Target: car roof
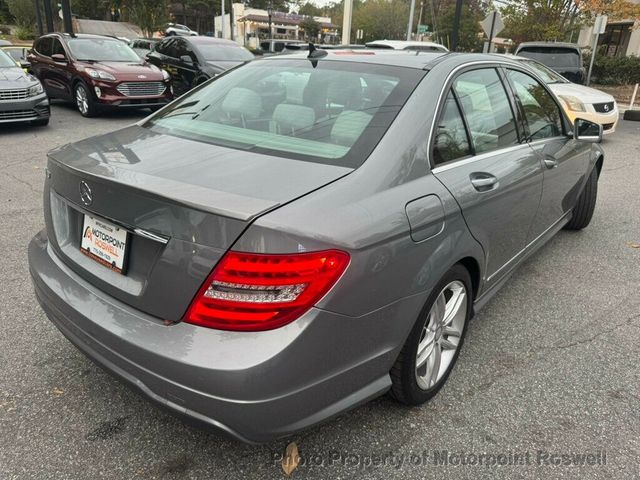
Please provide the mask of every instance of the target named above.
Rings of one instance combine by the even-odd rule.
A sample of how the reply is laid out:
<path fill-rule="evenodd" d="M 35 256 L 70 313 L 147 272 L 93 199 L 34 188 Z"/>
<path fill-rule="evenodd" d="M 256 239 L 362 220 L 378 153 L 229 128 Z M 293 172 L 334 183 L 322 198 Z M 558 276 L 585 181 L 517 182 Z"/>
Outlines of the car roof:
<path fill-rule="evenodd" d="M 399 49 L 405 48 L 409 46 L 418 46 L 446 48 L 444 45 L 438 43 L 426 41 L 413 41 L 391 40 L 378 40 L 374 41 L 368 42 L 366 44 L 367 46 L 374 45 L 381 45 Z"/>
<path fill-rule="evenodd" d="M 531 46 L 536 47 L 556 47 L 573 49 L 580 50 L 580 48 L 577 44 L 565 42 L 553 42 L 534 41 L 530 42 L 523 42 L 518 45 L 517 49 L 520 49 L 522 47 L 527 47 Z"/>
<path fill-rule="evenodd" d="M 65 40 L 76 39 L 74 38 L 83 39 L 107 39 L 119 41 L 123 41 L 114 36 L 91 34 L 81 33 L 77 33 L 71 34 L 63 32 L 52 32 L 39 38 L 56 37 L 61 38 Z"/>
<path fill-rule="evenodd" d="M 518 65 L 515 61 L 495 55 L 471 53 L 435 52 L 397 50 L 385 49 L 380 50 L 358 49 L 354 50 L 344 49 L 342 50 L 325 50 L 325 55 L 310 59 L 308 51 L 300 51 L 281 56 L 271 56 L 253 60 L 258 62 L 267 61 L 277 61 L 297 59 L 315 60 L 320 61 L 326 60 L 335 61 L 375 64 L 429 70 L 439 62 L 449 61 L 455 66 L 471 62 L 486 61 L 507 64 Z"/>
<path fill-rule="evenodd" d="M 184 36 L 182 37 L 178 37 L 184 40 L 193 44 L 198 45 L 213 44 L 221 46 L 232 46 L 241 47 L 241 45 L 234 41 L 212 37 L 206 36 Z"/>

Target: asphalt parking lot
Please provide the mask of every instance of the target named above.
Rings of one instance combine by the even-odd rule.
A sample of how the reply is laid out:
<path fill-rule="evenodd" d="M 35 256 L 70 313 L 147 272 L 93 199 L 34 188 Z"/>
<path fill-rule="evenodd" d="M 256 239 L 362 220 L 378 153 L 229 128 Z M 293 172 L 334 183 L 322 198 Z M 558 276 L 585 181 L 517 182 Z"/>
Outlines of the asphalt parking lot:
<path fill-rule="evenodd" d="M 595 216 L 586 231 L 562 232 L 518 270 L 504 288 L 471 323 L 460 358 L 446 386 L 428 405 L 410 409 L 383 397 L 307 432 L 266 445 L 251 446 L 194 428 L 156 408 L 95 366 L 70 344 L 44 316 L 33 295 L 25 251 L 30 238 L 42 227 L 42 190 L 47 151 L 54 146 L 119 128 L 142 118 L 145 112 L 120 112 L 86 120 L 68 105 L 54 104 L 50 127 L 0 126 L 0 324 L 0 479 L 79 479 L 118 478 L 207 479 L 284 478 L 278 458 L 290 441 L 296 441 L 303 461 L 292 477 L 317 479 L 364 478 L 637 478 L 640 474 L 640 210 L 640 122 L 621 122 L 616 133 L 604 141 L 606 155 Z M 598 465 L 578 465 L 592 452 Z"/>

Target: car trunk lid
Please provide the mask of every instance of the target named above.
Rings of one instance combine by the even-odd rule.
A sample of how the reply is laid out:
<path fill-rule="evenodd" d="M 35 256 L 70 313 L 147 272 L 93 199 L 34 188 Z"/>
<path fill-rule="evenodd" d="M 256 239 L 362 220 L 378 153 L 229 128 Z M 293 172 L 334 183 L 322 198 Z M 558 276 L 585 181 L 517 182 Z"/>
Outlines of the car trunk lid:
<path fill-rule="evenodd" d="M 200 286 L 217 262 L 255 218 L 348 174 L 352 169 L 293 160 L 226 148 L 152 132 L 139 126 L 132 127 L 65 146 L 50 153 L 45 194 L 45 216 L 52 247 L 79 276 L 118 300 L 164 320 L 179 321 Z M 110 222 L 128 232 L 126 275 L 113 271 L 79 252 L 85 215 Z M 87 201 L 85 188 L 80 186 L 83 181 L 89 187 L 91 200 Z"/>

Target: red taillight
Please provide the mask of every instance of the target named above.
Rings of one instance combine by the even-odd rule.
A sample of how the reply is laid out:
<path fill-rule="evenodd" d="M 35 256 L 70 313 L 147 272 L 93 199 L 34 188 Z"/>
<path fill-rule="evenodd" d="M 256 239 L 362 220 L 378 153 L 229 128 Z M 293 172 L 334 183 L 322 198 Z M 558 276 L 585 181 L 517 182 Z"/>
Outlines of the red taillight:
<path fill-rule="evenodd" d="M 334 285 L 349 263 L 349 255 L 336 249 L 316 252 L 293 254 L 258 254 L 229 251 L 215 268 L 192 303 L 184 318 L 186 322 L 210 328 L 241 331 L 261 331 L 280 327 L 298 318 L 318 301 Z"/>

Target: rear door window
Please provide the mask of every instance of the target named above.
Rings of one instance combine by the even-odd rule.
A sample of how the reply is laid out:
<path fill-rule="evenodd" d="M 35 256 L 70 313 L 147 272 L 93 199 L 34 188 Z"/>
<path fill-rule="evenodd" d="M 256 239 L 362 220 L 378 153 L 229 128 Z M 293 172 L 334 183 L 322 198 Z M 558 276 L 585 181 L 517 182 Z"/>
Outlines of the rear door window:
<path fill-rule="evenodd" d="M 475 153 L 478 154 L 515 145 L 519 143 L 517 128 L 508 95 L 496 70 L 491 68 L 468 71 L 461 74 L 455 81 L 453 87 L 461 105 L 469 130 Z"/>
<path fill-rule="evenodd" d="M 454 95 L 453 91 L 450 91 L 446 98 L 443 109 L 436 127 L 432 153 L 434 165 L 438 165 L 467 156 L 471 154 L 469 141 L 458 103 Z"/>
<path fill-rule="evenodd" d="M 561 111 L 559 106 L 545 88 L 535 79 L 529 75 L 519 71 L 507 69 L 507 77 L 512 85 L 519 103 L 522 107 L 528 128 L 527 137 L 531 140 L 556 137 L 563 135 L 563 123 Z"/>

